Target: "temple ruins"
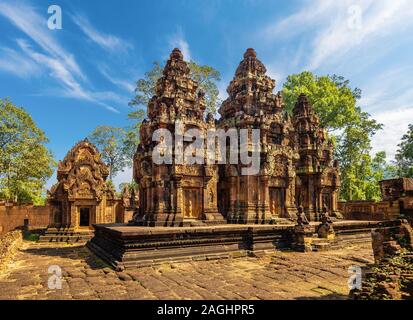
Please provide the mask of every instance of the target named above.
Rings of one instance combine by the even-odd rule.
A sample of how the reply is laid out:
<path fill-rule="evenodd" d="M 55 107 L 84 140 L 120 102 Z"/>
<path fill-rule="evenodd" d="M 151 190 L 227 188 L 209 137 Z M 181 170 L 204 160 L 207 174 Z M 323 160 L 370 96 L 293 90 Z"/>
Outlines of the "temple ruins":
<path fill-rule="evenodd" d="M 291 116 L 286 113 L 280 91 L 274 95 L 275 81 L 266 75 L 266 69 L 252 48 L 247 50 L 227 90 L 229 96 L 219 110 L 221 117 L 218 121 L 211 114 L 205 115 L 204 94 L 195 81 L 190 78 L 190 70 L 179 49 L 174 49 L 156 86 L 156 94 L 148 104 L 148 119 L 144 120 L 140 130 L 141 141 L 134 159 L 134 178 L 139 187 L 140 206 L 134 222 L 139 225 L 178 226 L 196 224 L 196 220 L 208 223 L 273 223 L 280 219 L 295 219 L 298 205 L 302 205 L 309 220 L 317 220 L 324 205 L 335 216 L 339 216 L 337 206 L 340 181 L 338 164 L 333 158 L 333 147 L 306 97 L 301 94 Z M 152 137 L 156 129 L 164 128 L 174 133 L 177 120 L 184 125 L 184 130 L 195 128 L 204 133 L 214 128 L 225 130 L 258 129 L 260 134 L 260 166 L 258 174 L 242 175 L 242 169 L 247 167 L 242 162 L 222 164 L 175 164 L 154 164 L 151 157 L 155 146 Z M 184 149 L 189 144 L 184 141 Z"/>

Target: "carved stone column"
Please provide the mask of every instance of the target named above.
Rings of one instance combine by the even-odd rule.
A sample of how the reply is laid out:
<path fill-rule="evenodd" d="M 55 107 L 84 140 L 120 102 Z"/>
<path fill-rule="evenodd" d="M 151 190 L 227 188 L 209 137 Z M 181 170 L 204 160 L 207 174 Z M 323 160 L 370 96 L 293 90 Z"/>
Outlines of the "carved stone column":
<path fill-rule="evenodd" d="M 75 204 L 73 202 L 70 207 L 70 221 L 69 225 L 74 228 L 77 228 L 78 226 L 78 213 L 77 206 L 73 205 Z"/>
<path fill-rule="evenodd" d="M 262 215 L 264 222 L 267 222 L 271 220 L 271 216 L 269 200 L 270 196 L 269 191 L 269 177 L 267 176 L 260 176 L 261 184 L 260 188 L 262 188 L 262 198 L 260 203 L 262 207 L 263 215 Z"/>
<path fill-rule="evenodd" d="M 237 195 L 237 177 L 231 176 L 229 178 L 229 187 L 228 185 L 229 191 L 229 202 L 228 215 L 227 217 L 228 221 L 235 223 L 236 217 L 236 213 L 237 207 L 236 209 Z"/>
<path fill-rule="evenodd" d="M 176 206 L 175 215 L 177 216 L 181 216 L 182 220 L 183 218 L 183 211 L 184 213 L 183 206 L 183 193 L 181 181 L 181 177 L 175 177 L 176 198 Z"/>
<path fill-rule="evenodd" d="M 295 185 L 295 180 L 293 177 L 289 177 L 288 180 L 288 186 L 286 189 L 286 200 L 285 198 L 286 208 L 287 218 L 294 219 L 296 219 L 297 215 L 297 207 L 295 199 L 296 190 Z"/>

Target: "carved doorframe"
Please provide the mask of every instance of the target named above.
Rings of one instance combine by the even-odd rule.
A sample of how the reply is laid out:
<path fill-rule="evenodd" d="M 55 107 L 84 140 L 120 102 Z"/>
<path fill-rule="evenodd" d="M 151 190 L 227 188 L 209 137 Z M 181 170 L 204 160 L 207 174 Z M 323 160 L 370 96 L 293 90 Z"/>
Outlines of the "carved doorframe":
<path fill-rule="evenodd" d="M 270 211 L 271 215 L 279 217 L 283 217 L 286 208 L 285 201 L 285 196 L 286 191 L 285 188 L 279 187 L 269 187 L 269 201 Z"/>
<path fill-rule="evenodd" d="M 93 201 L 77 201 L 74 203 L 76 215 L 76 227 L 82 229 L 88 229 L 92 228 L 92 224 L 94 224 L 98 222 L 97 217 L 97 204 Z M 89 226 L 80 226 L 80 212 L 82 208 L 88 208 L 89 210 Z"/>
<path fill-rule="evenodd" d="M 203 205 L 202 206 L 203 201 L 202 194 L 202 188 L 194 187 L 183 187 L 183 219 L 196 219 L 198 220 L 202 219 Z"/>

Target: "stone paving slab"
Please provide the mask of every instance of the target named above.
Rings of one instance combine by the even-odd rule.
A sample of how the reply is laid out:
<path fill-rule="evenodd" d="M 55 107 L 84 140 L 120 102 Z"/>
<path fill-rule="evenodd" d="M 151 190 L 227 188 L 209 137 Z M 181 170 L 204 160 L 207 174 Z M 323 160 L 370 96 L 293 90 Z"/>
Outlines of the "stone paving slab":
<path fill-rule="evenodd" d="M 179 263 L 167 263 L 159 266 L 131 269 L 124 272 L 116 272 L 89 251 L 85 246 L 60 244 L 40 245 L 30 242 L 24 242 L 23 246 L 13 258 L 6 271 L 0 274 L 0 299 L 49 299 L 56 300 L 81 299 L 253 299 L 346 299 L 348 292 L 347 282 L 349 277 L 348 268 L 354 265 L 360 266 L 373 262 L 372 248 L 368 245 L 364 245 L 332 251 L 304 253 L 292 252 L 276 252 L 259 257 L 246 257 L 235 259 L 224 259 L 212 261 L 202 261 Z M 48 284 L 52 275 L 47 272 L 51 264 L 61 267 L 61 289 L 49 289 Z"/>

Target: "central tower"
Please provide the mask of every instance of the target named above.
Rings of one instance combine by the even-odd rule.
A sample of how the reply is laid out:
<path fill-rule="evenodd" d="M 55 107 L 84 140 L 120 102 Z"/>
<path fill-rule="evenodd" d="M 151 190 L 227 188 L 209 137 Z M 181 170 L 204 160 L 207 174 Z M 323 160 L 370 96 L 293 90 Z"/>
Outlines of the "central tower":
<path fill-rule="evenodd" d="M 219 111 L 221 118 L 218 127 L 227 130 L 231 128 L 242 129 L 260 129 L 260 172 L 255 175 L 242 175 L 243 164 L 228 164 L 221 168 L 219 189 L 222 199 L 221 212 L 225 214 L 229 222 L 240 223 L 267 223 L 280 218 L 290 218 L 295 217 L 296 210 L 295 203 L 295 163 L 299 158 L 294 130 L 290 117 L 284 112 L 281 93 L 274 94 L 275 81 L 266 75 L 266 69 L 262 62 L 257 59 L 256 52 L 250 48 L 245 53 L 227 90 L 229 96 L 223 103 Z"/>

